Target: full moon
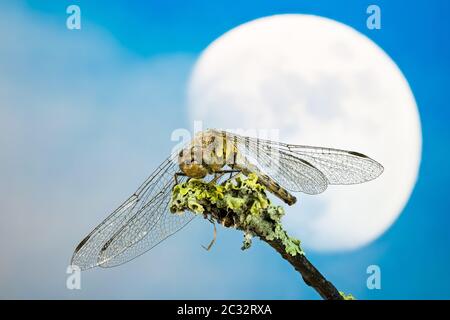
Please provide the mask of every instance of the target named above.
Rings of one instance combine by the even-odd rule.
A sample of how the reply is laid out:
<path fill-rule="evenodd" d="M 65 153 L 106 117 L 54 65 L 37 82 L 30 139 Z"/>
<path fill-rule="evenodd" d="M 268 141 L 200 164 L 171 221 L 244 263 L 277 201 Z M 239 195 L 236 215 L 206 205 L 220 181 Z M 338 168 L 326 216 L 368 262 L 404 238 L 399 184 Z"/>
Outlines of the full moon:
<path fill-rule="evenodd" d="M 321 195 L 295 194 L 299 200 L 293 207 L 286 207 L 286 215 L 283 222 L 288 232 L 302 240 L 303 246 L 309 249 L 324 251 L 352 250 L 367 244 L 377 238 L 393 224 L 402 211 L 410 196 L 417 177 L 421 154 L 421 130 L 418 110 L 411 90 L 404 76 L 390 57 L 370 39 L 348 26 L 330 19 L 310 15 L 290 14 L 261 18 L 241 25 L 224 34 L 207 47 L 199 58 L 192 72 L 188 90 L 188 103 L 191 120 L 202 120 L 204 128 L 278 130 L 280 141 L 296 144 L 329 147 L 356 151 L 365 154 L 381 163 L 386 170 L 378 179 L 359 185 L 331 186 Z"/>

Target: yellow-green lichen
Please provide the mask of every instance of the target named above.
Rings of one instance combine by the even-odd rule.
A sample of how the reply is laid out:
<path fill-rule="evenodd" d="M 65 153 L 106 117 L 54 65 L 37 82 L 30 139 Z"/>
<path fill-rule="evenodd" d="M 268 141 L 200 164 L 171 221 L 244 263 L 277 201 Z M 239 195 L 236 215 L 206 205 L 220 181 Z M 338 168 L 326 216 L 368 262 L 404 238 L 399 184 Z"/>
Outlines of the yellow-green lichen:
<path fill-rule="evenodd" d="M 346 294 L 342 291 L 339 291 L 340 295 L 345 299 L 343 300 L 356 300 L 356 298 L 351 294 Z"/>
<path fill-rule="evenodd" d="M 184 183 L 176 185 L 173 190 L 170 209 L 174 213 L 181 213 L 186 210 L 212 218 L 229 227 L 234 227 L 244 231 L 244 241 L 242 249 L 250 248 L 252 235 L 256 235 L 270 241 L 276 239 L 281 240 L 287 253 L 293 256 L 303 253 L 300 247 L 300 241 L 294 238 L 289 237 L 282 227 L 281 220 L 285 210 L 280 206 L 272 205 L 265 192 L 265 187 L 258 183 L 257 175 L 251 174 L 246 178 L 238 176 L 222 185 L 206 182 L 199 179 L 191 179 Z"/>

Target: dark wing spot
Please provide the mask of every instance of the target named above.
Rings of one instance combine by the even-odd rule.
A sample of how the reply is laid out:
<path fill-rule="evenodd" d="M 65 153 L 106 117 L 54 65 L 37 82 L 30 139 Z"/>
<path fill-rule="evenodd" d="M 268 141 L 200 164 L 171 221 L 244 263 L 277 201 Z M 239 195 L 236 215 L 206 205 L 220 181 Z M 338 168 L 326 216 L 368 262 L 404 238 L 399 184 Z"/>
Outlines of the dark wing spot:
<path fill-rule="evenodd" d="M 85 237 L 78 245 L 75 250 L 75 253 L 77 253 L 89 239 L 90 237 L 90 235 L 89 235 Z"/>
<path fill-rule="evenodd" d="M 367 156 L 358 152 L 352 151 L 347 152 L 352 155 L 357 156 L 363 158 L 368 158 Z"/>
<path fill-rule="evenodd" d="M 111 243 L 112 243 L 113 239 L 114 238 L 110 238 L 104 245 L 101 250 L 101 254 L 102 253 L 107 250 Z"/>
<path fill-rule="evenodd" d="M 314 166 L 310 163 L 307 161 L 303 159 L 299 159 L 300 161 L 309 166 L 313 168 L 315 168 L 315 166 Z"/>

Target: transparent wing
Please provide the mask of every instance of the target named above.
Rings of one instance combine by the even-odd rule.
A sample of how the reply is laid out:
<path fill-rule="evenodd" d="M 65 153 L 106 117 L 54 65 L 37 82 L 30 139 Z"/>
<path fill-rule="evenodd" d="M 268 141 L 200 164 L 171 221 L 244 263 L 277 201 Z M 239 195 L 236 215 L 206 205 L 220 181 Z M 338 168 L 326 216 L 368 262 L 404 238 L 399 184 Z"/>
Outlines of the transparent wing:
<path fill-rule="evenodd" d="M 336 149 L 294 145 L 285 144 L 284 147 L 288 149 L 288 153 L 295 155 L 310 163 L 324 173 L 328 180 L 329 184 L 339 184 L 343 185 L 363 183 L 374 179 L 381 175 L 384 169 L 381 164 L 365 155 L 357 152 Z"/>
<path fill-rule="evenodd" d="M 136 192 L 81 241 L 75 250 L 72 259 L 72 264 L 79 266 L 82 270 L 98 266 L 109 267 L 118 265 L 133 259 L 149 250 L 166 238 L 182 228 L 196 216 L 191 213 L 186 212 L 181 215 L 171 214 L 168 208 L 174 183 L 174 176 L 178 168 L 175 160 L 175 155 L 165 160 L 139 188 Z"/>
<path fill-rule="evenodd" d="M 309 194 L 317 194 L 322 192 L 328 187 L 328 181 L 322 172 L 307 162 L 299 158 L 286 153 L 283 151 L 272 147 L 269 143 L 265 143 L 261 140 L 237 135 L 226 132 L 227 138 L 236 148 L 240 155 L 244 157 L 244 162 L 247 161 L 282 186 L 291 191 L 303 192 Z M 237 163 L 240 165 L 249 166 L 245 164 Z M 240 162 L 238 157 L 237 162 Z"/>
<path fill-rule="evenodd" d="M 292 191 L 303 192 L 310 194 L 316 194 L 324 191 L 328 184 L 354 184 L 361 183 L 372 180 L 379 176 L 383 171 L 383 166 L 374 160 L 362 154 L 357 152 L 328 148 L 295 145 L 254 138 L 240 136 L 226 132 L 227 136 L 238 145 L 238 149 L 256 162 L 258 166 L 276 181 L 287 189 Z"/>

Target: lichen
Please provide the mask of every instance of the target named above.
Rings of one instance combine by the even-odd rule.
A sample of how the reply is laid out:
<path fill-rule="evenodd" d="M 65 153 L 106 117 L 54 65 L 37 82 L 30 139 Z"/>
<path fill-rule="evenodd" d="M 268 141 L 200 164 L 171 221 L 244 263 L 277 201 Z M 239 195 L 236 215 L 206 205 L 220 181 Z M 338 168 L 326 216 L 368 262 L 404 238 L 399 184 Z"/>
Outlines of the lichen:
<path fill-rule="evenodd" d="M 339 291 L 340 295 L 345 299 L 343 300 L 356 300 L 356 298 L 351 294 L 346 294 L 342 291 Z"/>
<path fill-rule="evenodd" d="M 246 178 L 240 175 L 222 184 L 209 183 L 199 179 L 189 179 L 186 183 L 177 184 L 173 189 L 170 209 L 172 213 L 182 214 L 185 210 L 213 219 L 227 227 L 233 227 L 244 232 L 243 250 L 248 249 L 252 244 L 251 238 L 256 235 L 269 241 L 277 239 L 282 242 L 287 253 L 293 256 L 304 253 L 301 249 L 299 240 L 288 236 L 281 224 L 281 219 L 284 214 L 283 208 L 272 204 L 265 191 L 265 187 L 258 183 L 257 175 L 251 174 Z"/>

